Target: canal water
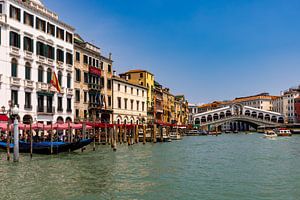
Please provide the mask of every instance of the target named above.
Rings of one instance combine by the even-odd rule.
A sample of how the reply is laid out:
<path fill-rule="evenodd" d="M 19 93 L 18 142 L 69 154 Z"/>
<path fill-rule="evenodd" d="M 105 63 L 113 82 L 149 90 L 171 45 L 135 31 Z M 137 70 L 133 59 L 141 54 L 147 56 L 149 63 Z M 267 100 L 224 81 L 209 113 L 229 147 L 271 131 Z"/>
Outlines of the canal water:
<path fill-rule="evenodd" d="M 56 156 L 43 156 L 35 155 L 31 162 L 28 155 L 21 155 L 20 163 L 5 162 L 5 153 L 0 153 L 1 158 L 0 165 L 0 199 L 34 199 L 38 200 L 45 199 L 76 199 L 81 200 L 88 199 L 153 199 L 157 200 L 180 199 L 209 199 L 213 200 L 220 199 L 259 200 L 300 199 L 300 136 L 294 136 L 290 138 L 264 139 L 258 134 L 230 134 L 220 136 L 186 137 L 181 141 L 177 141 L 170 143 L 127 146 L 119 144 L 117 152 L 113 152 L 108 146 L 98 146 L 95 152 L 89 149 L 83 153 L 78 152 Z"/>

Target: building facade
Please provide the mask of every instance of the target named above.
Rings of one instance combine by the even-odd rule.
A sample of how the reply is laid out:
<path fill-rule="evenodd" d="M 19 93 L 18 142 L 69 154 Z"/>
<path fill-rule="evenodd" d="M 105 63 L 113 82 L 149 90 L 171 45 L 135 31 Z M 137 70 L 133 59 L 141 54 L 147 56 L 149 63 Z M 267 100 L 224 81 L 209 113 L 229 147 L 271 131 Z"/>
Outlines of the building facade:
<path fill-rule="evenodd" d="M 147 88 L 147 101 L 148 121 L 153 121 L 154 119 L 154 112 L 153 108 L 154 104 L 154 78 L 155 78 L 153 74 L 145 70 L 131 70 L 129 71 L 119 75 L 123 78 L 126 78 L 129 82 L 143 86 Z"/>
<path fill-rule="evenodd" d="M 0 1 L 0 58 L 0 66 L 0 80 L 1 86 L 0 93 L 5 94 L 0 100 L 0 104 L 7 110 L 16 104 L 19 108 L 20 112 L 19 116 L 21 121 L 28 124 L 30 120 L 42 122 L 51 122 L 73 120 L 73 83 L 72 78 L 73 70 L 73 40 L 74 28 L 59 20 L 58 16 L 54 13 L 46 8 L 40 1 L 36 0 L 21 1 L 17 0 Z M 50 83 L 54 71 L 61 86 L 61 90 L 59 93 Z"/>
<path fill-rule="evenodd" d="M 255 96 L 240 97 L 233 100 L 233 103 L 239 103 L 245 106 L 249 106 L 260 109 L 268 111 L 272 111 L 273 109 L 273 101 L 279 97 L 277 96 L 271 96 L 267 93 L 260 93 L 262 94 L 254 95 Z"/>
<path fill-rule="evenodd" d="M 132 83 L 123 78 L 117 76 L 113 76 L 112 78 L 113 92 L 112 97 L 113 95 L 113 122 L 119 124 L 140 124 L 147 123 L 147 88 L 141 85 Z"/>

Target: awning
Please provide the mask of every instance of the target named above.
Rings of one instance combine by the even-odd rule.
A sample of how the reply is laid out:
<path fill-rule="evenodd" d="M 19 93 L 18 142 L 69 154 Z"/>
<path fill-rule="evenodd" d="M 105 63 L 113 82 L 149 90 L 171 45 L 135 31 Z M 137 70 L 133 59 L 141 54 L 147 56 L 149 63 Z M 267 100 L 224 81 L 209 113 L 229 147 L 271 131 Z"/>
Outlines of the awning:
<path fill-rule="evenodd" d="M 7 122 L 9 120 L 8 116 L 4 114 L 0 114 L 0 121 Z"/>

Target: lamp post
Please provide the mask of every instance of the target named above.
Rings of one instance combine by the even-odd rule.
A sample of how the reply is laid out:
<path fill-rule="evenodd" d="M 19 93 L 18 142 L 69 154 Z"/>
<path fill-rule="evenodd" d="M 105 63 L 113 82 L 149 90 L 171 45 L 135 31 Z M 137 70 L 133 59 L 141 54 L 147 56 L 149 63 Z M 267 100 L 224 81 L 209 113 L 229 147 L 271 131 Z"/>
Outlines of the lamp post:
<path fill-rule="evenodd" d="M 13 160 L 14 162 L 18 162 L 19 160 L 19 134 L 18 121 L 17 117 L 19 113 L 19 110 L 17 106 L 15 105 L 13 109 L 12 110 L 12 116 L 14 119 L 14 155 Z"/>

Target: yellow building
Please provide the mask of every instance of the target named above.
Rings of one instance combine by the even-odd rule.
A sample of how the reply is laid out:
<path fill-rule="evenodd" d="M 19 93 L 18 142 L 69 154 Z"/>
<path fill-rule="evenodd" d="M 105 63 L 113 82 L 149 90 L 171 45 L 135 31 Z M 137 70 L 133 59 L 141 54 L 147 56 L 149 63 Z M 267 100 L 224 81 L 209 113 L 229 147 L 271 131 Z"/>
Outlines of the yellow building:
<path fill-rule="evenodd" d="M 176 121 L 178 125 L 187 125 L 188 123 L 188 116 L 189 112 L 188 105 L 188 101 L 186 100 L 184 95 L 177 95 L 179 96 L 175 96 L 175 104 L 174 102 L 175 108 L 175 121 Z"/>
<path fill-rule="evenodd" d="M 163 122 L 166 123 L 172 123 L 174 119 L 174 110 L 175 112 L 174 105 L 174 95 L 171 94 L 169 90 L 169 88 L 164 88 L 163 91 Z"/>
<path fill-rule="evenodd" d="M 154 119 L 153 116 L 154 94 L 154 75 L 151 73 L 145 70 L 141 70 L 137 69 L 138 70 L 131 70 L 122 74 L 120 74 L 120 77 L 124 78 L 130 82 L 131 83 L 140 85 L 146 87 L 148 91 L 147 98 L 147 103 L 148 117 L 148 121 L 150 121 Z"/>

